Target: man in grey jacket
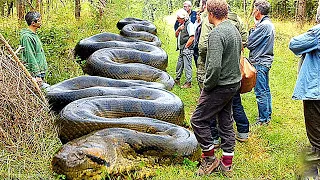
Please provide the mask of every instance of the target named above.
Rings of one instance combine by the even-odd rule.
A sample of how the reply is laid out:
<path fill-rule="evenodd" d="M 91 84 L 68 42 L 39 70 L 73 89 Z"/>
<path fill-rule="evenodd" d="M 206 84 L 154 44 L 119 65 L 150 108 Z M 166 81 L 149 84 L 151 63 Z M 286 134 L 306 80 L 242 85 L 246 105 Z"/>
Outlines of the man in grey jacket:
<path fill-rule="evenodd" d="M 270 19 L 267 15 L 269 13 L 270 5 L 266 0 L 259 0 L 254 3 L 253 17 L 255 22 L 255 28 L 251 30 L 249 34 L 247 48 L 250 50 L 249 57 L 250 62 L 253 64 L 257 71 L 257 78 L 256 85 L 254 89 L 257 101 L 259 115 L 258 120 L 256 124 L 261 125 L 270 123 L 272 111 L 271 100 L 271 96 L 269 84 L 269 71 L 271 67 L 274 58 L 273 49 L 274 47 L 275 29 Z"/>

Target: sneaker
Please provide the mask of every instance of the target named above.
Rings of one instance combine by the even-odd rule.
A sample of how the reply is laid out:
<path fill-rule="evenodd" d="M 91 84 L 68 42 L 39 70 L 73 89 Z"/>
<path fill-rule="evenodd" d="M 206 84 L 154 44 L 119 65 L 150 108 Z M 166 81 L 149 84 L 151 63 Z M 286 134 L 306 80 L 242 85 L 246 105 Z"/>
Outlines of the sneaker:
<path fill-rule="evenodd" d="M 228 166 L 225 166 L 222 162 L 221 160 L 219 163 L 219 168 L 218 168 L 220 172 L 224 175 L 229 177 L 232 176 L 232 165 Z"/>
<path fill-rule="evenodd" d="M 248 133 L 240 133 L 238 131 L 235 137 L 235 139 L 239 141 L 240 142 L 244 142 L 248 141 Z"/>
<path fill-rule="evenodd" d="M 176 85 L 180 86 L 180 80 L 178 79 L 176 79 L 174 80 L 175 84 Z"/>
<path fill-rule="evenodd" d="M 191 88 L 192 87 L 191 82 L 187 82 L 182 86 L 180 87 L 182 88 Z"/>
<path fill-rule="evenodd" d="M 208 156 L 203 158 L 199 168 L 197 172 L 196 173 L 197 176 L 201 176 L 210 174 L 216 170 L 218 168 L 219 164 L 219 160 L 214 156 Z"/>
<path fill-rule="evenodd" d="M 264 121 L 257 120 L 254 124 L 251 125 L 254 126 L 264 126 L 262 125 L 267 126 L 270 124 L 270 120 Z"/>

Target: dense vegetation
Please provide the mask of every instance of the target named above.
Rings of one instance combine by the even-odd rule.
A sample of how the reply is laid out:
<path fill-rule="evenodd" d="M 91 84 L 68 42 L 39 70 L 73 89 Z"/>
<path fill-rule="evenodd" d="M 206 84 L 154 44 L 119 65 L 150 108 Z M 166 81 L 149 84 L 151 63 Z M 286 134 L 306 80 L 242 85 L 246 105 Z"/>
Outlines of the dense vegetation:
<path fill-rule="evenodd" d="M 270 82 L 273 101 L 273 113 L 271 125 L 260 127 L 252 127 L 249 141 L 245 143 L 237 143 L 234 161 L 234 179 L 294 179 L 303 171 L 302 152 L 308 143 L 305 133 L 301 102 L 290 100 L 297 73 L 297 58 L 287 49 L 290 38 L 308 29 L 312 25 L 307 25 L 302 29 L 298 29 L 295 23 L 290 21 L 282 21 L 272 18 L 277 32 L 275 46 L 275 60 L 270 73 Z M 175 11 L 182 1 L 173 1 L 172 6 L 156 0 L 145 1 L 137 0 L 115 0 L 107 4 L 108 10 L 103 17 L 87 2 L 82 3 L 81 19 L 74 19 L 73 3 L 57 3 L 55 9 L 43 15 L 43 26 L 39 31 L 39 35 L 44 45 L 49 67 L 49 72 L 47 77 L 48 83 L 53 84 L 84 74 L 73 56 L 73 48 L 78 41 L 89 36 L 102 32 L 109 32 L 118 33 L 116 26 L 117 21 L 126 17 L 135 17 L 153 20 L 158 28 L 158 35 L 162 41 L 162 47 L 168 54 L 169 59 L 168 72 L 171 76 L 175 77 L 175 67 L 178 54 L 175 50 L 175 40 L 172 23 L 176 19 L 175 15 L 163 18 L 165 14 Z M 221 174 L 200 178 L 194 176 L 197 162 L 185 160 L 157 170 L 155 179 L 204 179 L 221 178 Z M 193 87 L 189 89 L 182 89 L 174 87 L 173 92 L 179 96 L 184 102 L 186 115 L 185 123 L 188 128 L 190 124 L 190 117 L 195 108 L 199 94 L 196 79 L 193 78 Z M 18 48 L 19 40 L 19 32 L 21 28 L 26 26 L 24 22 L 19 22 L 13 17 L 0 19 L 0 31 L 14 48 Z M 0 177 L 9 173 L 9 177 L 17 177 L 21 179 L 32 179 L 36 177 L 44 179 L 54 178 L 46 172 L 31 172 L 25 165 L 18 167 L 5 166 L 0 164 Z M 254 92 L 243 95 L 243 103 L 250 123 L 254 123 L 257 113 Z M 250 23 L 251 17 L 239 10 L 239 14 L 246 23 Z M 29 161 L 37 161 L 42 158 L 29 155 Z M 231 1 L 234 5 L 234 10 L 242 6 L 235 1 Z M 48 162 L 39 162 L 37 166 L 48 166 Z M 10 158 L 4 150 L 1 157 Z M 195 65 L 194 70 L 193 77 L 195 77 Z M 6 161 L 0 160 L 1 164 Z M 129 176 L 134 179 L 134 175 Z M 41 167 L 33 167 L 36 169 Z"/>

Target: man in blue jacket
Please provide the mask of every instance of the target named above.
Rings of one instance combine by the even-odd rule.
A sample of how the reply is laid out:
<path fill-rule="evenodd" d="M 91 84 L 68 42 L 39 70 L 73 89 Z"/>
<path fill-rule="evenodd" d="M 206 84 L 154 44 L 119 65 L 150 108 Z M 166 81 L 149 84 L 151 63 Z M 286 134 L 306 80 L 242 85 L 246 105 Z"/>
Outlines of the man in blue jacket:
<path fill-rule="evenodd" d="M 274 57 L 273 49 L 274 47 L 275 29 L 268 15 L 270 8 L 270 4 L 265 0 L 257 0 L 254 4 L 253 16 L 255 23 L 255 28 L 251 30 L 249 35 L 248 40 L 247 48 L 250 50 L 249 57 L 250 62 L 253 64 L 257 71 L 257 78 L 256 85 L 254 89 L 257 101 L 259 115 L 257 123 L 259 125 L 266 124 L 270 123 L 272 111 L 271 100 L 271 96 L 269 84 L 269 71 L 271 67 Z"/>
<path fill-rule="evenodd" d="M 291 39 L 289 47 L 292 52 L 297 55 L 302 55 L 301 65 L 296 83 L 293 94 L 293 100 L 303 100 L 304 115 L 307 135 L 310 142 L 312 146 L 312 150 L 309 154 L 306 159 L 308 161 L 316 161 L 320 160 L 320 94 L 320 55 L 320 48 L 319 50 L 320 45 L 319 41 L 320 37 L 320 6 L 317 10 L 316 20 L 318 24 L 309 30 L 305 33 L 295 37 Z"/>

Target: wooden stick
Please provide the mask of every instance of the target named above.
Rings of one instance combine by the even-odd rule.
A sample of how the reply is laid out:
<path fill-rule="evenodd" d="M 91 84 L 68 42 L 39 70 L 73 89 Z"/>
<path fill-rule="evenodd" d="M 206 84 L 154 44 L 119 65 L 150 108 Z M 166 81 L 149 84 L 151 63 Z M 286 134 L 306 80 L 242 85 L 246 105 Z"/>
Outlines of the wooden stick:
<path fill-rule="evenodd" d="M 13 59 L 17 62 L 20 67 L 31 81 L 34 86 L 36 89 L 40 97 L 44 102 L 46 101 L 44 95 L 41 90 L 38 84 L 37 83 L 30 74 L 29 72 L 21 62 L 11 47 L 5 39 L 1 33 L 0 34 L 0 42 L 5 45 L 5 46 L 10 54 L 12 55 Z"/>

